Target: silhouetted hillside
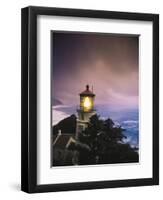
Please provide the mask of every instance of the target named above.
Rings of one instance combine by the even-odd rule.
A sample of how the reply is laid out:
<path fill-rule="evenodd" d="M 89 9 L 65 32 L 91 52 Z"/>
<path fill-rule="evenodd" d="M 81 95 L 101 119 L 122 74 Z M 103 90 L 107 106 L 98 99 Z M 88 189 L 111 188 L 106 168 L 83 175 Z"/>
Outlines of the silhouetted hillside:
<path fill-rule="evenodd" d="M 83 165 L 102 164 L 121 163 L 125 163 L 138 162 L 139 158 L 138 149 L 133 148 L 130 144 L 122 142 L 128 137 L 124 135 L 125 131 L 120 125 L 116 125 L 113 120 L 109 118 L 105 120 L 100 119 L 99 115 L 93 115 L 90 119 L 90 123 L 88 123 L 88 127 L 84 130 L 82 134 L 79 135 L 79 141 L 73 148 L 68 149 L 74 152 L 74 150 L 78 151 L 78 164 Z M 71 134 L 75 135 L 76 129 L 76 115 L 72 115 L 64 119 L 57 124 L 53 128 L 53 140 L 57 136 L 59 129 L 64 134 Z M 62 162 L 64 161 L 61 158 L 58 165 L 65 165 L 67 164 Z M 80 146 L 81 148 L 77 148 Z"/>
<path fill-rule="evenodd" d="M 61 130 L 62 133 L 68 133 L 73 134 L 71 133 L 75 134 L 76 130 L 76 117 L 74 114 L 72 115 L 71 116 L 64 119 L 60 121 L 57 125 L 53 126 L 53 137 L 54 137 L 58 134 L 58 130 Z"/>

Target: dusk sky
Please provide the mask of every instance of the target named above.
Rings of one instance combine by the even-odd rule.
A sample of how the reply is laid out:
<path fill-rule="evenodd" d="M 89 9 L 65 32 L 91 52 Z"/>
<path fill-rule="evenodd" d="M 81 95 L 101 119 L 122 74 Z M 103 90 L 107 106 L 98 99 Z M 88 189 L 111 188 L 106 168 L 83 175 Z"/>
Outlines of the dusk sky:
<path fill-rule="evenodd" d="M 95 105 L 102 104 L 117 108 L 137 108 L 138 106 L 138 56 L 138 36 L 124 35 L 112 34 L 114 35 L 104 34 L 97 34 L 65 33 L 54 32 L 52 39 L 52 97 L 59 100 L 66 105 L 79 105 L 79 93 L 85 90 L 85 85 L 88 84 L 94 88 L 94 93 L 96 94 Z"/>

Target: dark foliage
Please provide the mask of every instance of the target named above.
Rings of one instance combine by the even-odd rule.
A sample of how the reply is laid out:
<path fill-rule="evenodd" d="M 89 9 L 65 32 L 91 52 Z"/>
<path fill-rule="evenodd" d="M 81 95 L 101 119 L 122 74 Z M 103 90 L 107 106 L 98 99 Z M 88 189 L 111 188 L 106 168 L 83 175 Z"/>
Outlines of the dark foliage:
<path fill-rule="evenodd" d="M 73 152 L 75 151 L 78 156 L 78 164 L 83 165 L 105 164 L 118 163 L 123 163 L 138 162 L 139 158 L 138 153 L 137 154 L 138 149 L 132 148 L 129 144 L 123 143 L 123 139 L 127 137 L 123 134 L 125 130 L 120 126 L 115 125 L 113 121 L 109 118 L 106 120 L 101 120 L 98 115 L 95 115 L 90 118 L 90 122 L 85 130 L 80 134 L 79 139 L 73 146 L 71 144 L 71 151 Z M 62 133 L 73 134 L 75 135 L 76 129 L 76 115 L 72 115 L 69 117 L 64 119 L 57 124 L 53 128 L 53 138 L 55 139 L 58 133 L 58 130 L 61 130 Z M 66 165 L 66 160 L 58 159 L 58 165 Z M 65 152 L 63 156 L 65 158 Z"/>
<path fill-rule="evenodd" d="M 121 163 L 138 162 L 138 153 L 128 144 L 123 143 L 123 139 L 126 137 L 123 133 L 124 129 L 121 128 L 121 126 L 116 126 L 112 120 L 111 119 L 103 120 L 99 119 L 99 115 L 95 115 L 91 117 L 91 118 L 87 128 L 86 129 L 80 136 L 80 142 L 86 144 L 90 147 L 91 151 L 80 151 L 79 154 L 79 164 L 102 164 L 117 163 Z"/>

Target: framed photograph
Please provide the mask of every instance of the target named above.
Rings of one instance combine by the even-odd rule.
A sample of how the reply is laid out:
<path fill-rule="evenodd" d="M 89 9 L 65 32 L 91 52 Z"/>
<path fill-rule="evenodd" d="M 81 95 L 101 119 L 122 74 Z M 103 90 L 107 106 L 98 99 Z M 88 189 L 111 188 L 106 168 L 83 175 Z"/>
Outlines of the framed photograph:
<path fill-rule="evenodd" d="M 131 13 L 106 11 L 37 7 L 30 6 L 22 9 L 22 144 L 22 175 L 22 190 L 29 193 L 59 191 L 106 188 L 153 185 L 159 185 L 159 18 L 158 14 Z"/>

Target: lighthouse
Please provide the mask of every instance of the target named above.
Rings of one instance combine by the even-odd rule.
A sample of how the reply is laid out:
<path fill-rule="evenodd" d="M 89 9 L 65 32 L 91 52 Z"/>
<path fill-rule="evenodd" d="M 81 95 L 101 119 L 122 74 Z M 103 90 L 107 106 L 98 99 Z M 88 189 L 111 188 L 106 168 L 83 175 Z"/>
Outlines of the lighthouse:
<path fill-rule="evenodd" d="M 77 118 L 76 135 L 76 140 L 80 139 L 79 138 L 79 135 L 84 131 L 88 124 L 91 117 L 95 114 L 96 114 L 96 111 L 94 107 L 95 93 L 94 95 L 93 90 L 94 89 L 90 90 L 89 85 L 86 85 L 86 87 L 84 91 L 79 94 L 80 98 L 80 104 L 78 109 L 77 110 Z"/>

